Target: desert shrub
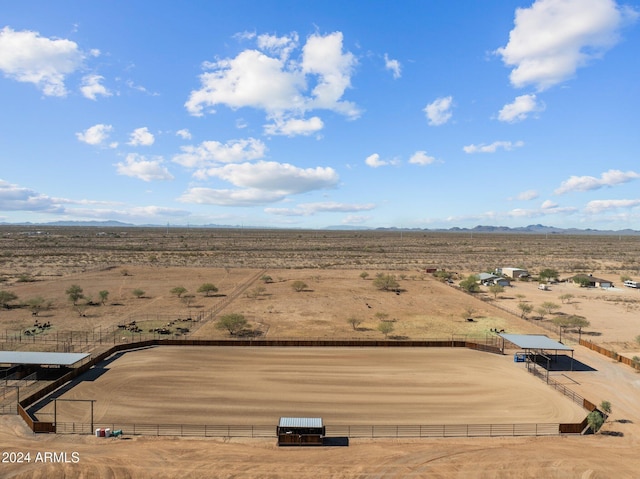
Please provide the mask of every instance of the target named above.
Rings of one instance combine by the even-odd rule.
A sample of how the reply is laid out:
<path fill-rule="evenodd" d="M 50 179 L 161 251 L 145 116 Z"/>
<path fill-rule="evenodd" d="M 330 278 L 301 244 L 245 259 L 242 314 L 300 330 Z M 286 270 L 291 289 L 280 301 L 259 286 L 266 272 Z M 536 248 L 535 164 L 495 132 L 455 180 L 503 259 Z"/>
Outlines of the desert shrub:
<path fill-rule="evenodd" d="M 450 272 L 442 270 L 440 270 L 433 273 L 433 276 L 439 280 L 439 281 L 444 282 L 452 278 L 453 274 Z"/>
<path fill-rule="evenodd" d="M 263 295 L 266 291 L 266 288 L 263 286 L 256 286 L 256 287 L 250 290 L 246 293 L 246 296 L 251 299 L 256 299 Z"/>
<path fill-rule="evenodd" d="M 246 318 L 242 314 L 234 313 L 222 315 L 218 321 L 215 326 L 217 329 L 224 330 L 228 331 L 230 335 L 234 335 L 240 331 L 246 326 L 247 322 Z"/>
<path fill-rule="evenodd" d="M 0 290 L 0 306 L 4 308 L 8 308 L 9 307 L 9 303 L 18 299 L 17 295 L 9 291 L 2 290 L 1 292 Z"/>
<path fill-rule="evenodd" d="M 351 317 L 347 319 L 347 323 L 351 325 L 353 329 L 353 330 L 357 330 L 359 326 L 363 321 L 359 318 L 353 317 Z"/>
<path fill-rule="evenodd" d="M 109 291 L 105 290 L 102 290 L 98 292 L 102 306 L 103 305 L 105 304 L 107 300 L 109 295 Z"/>
<path fill-rule="evenodd" d="M 599 411 L 592 411 L 587 417 L 587 422 L 589 426 L 594 433 L 598 432 L 604 423 L 604 419 Z"/>
<path fill-rule="evenodd" d="M 385 338 L 386 339 L 391 332 L 393 332 L 394 328 L 394 324 L 392 322 L 384 321 L 378 324 L 377 328 L 380 332 L 384 334 Z"/>
<path fill-rule="evenodd" d="M 204 293 L 205 293 L 205 296 L 210 296 L 211 292 L 212 293 L 218 292 L 218 289 L 214 284 L 210 283 L 204 283 L 198 288 L 197 292 Z"/>
<path fill-rule="evenodd" d="M 517 306 L 518 308 L 521 312 L 521 318 L 526 319 L 527 315 L 531 313 L 533 310 L 533 305 L 523 302 L 519 302 Z"/>
<path fill-rule="evenodd" d="M 557 280 L 559 276 L 559 274 L 557 270 L 550 268 L 545 268 L 547 269 L 543 269 L 539 274 L 539 277 L 540 281 L 546 281 L 554 279 Z"/>
<path fill-rule="evenodd" d="M 25 306 L 29 308 L 32 313 L 37 316 L 40 311 L 45 311 L 50 309 L 52 305 L 52 302 L 44 299 L 42 296 L 36 296 L 25 301 Z"/>
<path fill-rule="evenodd" d="M 574 295 L 569 293 L 565 293 L 567 294 L 560 295 L 559 298 L 563 304 L 565 303 L 569 304 L 574 297 Z"/>
<path fill-rule="evenodd" d="M 34 282 L 36 281 L 34 277 L 26 273 L 24 273 L 19 275 L 17 280 L 15 281 L 18 282 Z"/>
<path fill-rule="evenodd" d="M 76 305 L 78 301 L 84 297 L 83 290 L 79 285 L 73 284 L 65 291 L 69 299 L 73 304 L 74 306 Z"/>
<path fill-rule="evenodd" d="M 292 287 L 294 291 L 299 292 L 304 291 L 308 286 L 304 281 L 300 280 L 297 280 L 292 283 Z"/>
<path fill-rule="evenodd" d="M 181 298 L 182 295 L 187 292 L 187 289 L 186 288 L 181 286 L 178 286 L 171 289 L 170 292 L 175 295 L 179 298 Z"/>
<path fill-rule="evenodd" d="M 460 282 L 460 287 L 464 290 L 470 293 L 474 293 L 479 291 L 480 289 L 478 283 L 477 285 L 478 277 L 475 275 L 471 275 L 467 277 L 467 278 Z"/>
<path fill-rule="evenodd" d="M 373 283 L 374 287 L 380 290 L 386 291 L 395 290 L 399 288 L 399 284 L 394 275 L 379 273 L 376 277 Z"/>

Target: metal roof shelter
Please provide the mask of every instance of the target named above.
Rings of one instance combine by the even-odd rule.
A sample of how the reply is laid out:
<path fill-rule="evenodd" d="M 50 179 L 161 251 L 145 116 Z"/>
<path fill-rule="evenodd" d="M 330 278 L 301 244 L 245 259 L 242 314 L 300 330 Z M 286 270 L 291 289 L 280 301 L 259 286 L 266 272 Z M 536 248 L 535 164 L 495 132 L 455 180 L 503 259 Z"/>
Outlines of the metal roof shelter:
<path fill-rule="evenodd" d="M 500 333 L 499 336 L 508 341 L 523 349 L 557 351 L 573 351 L 573 349 L 559 342 L 553 340 L 544 335 L 523 335 Z"/>
<path fill-rule="evenodd" d="M 545 351 L 553 351 L 557 357 L 558 351 L 571 351 L 571 370 L 573 370 L 573 359 L 574 349 L 567 346 L 562 343 L 555 341 L 544 335 L 524 335 L 499 333 L 499 335 L 503 340 L 502 349 L 504 352 L 504 344 L 505 340 L 510 342 L 522 349 L 527 353 L 539 354 L 545 357 Z"/>
<path fill-rule="evenodd" d="M 286 417 L 281 417 L 279 421 L 279 427 L 290 428 L 323 428 L 323 422 L 322 418 Z"/>
<path fill-rule="evenodd" d="M 20 364 L 56 366 L 71 366 L 90 356 L 90 354 L 82 353 L 68 353 L 46 352 L 7 351 L 0 351 L 0 364 L 5 364 L 16 365 Z"/>
<path fill-rule="evenodd" d="M 322 446 L 326 431 L 321 418 L 303 417 L 281 417 L 276 431 L 278 438 L 278 446 Z"/>

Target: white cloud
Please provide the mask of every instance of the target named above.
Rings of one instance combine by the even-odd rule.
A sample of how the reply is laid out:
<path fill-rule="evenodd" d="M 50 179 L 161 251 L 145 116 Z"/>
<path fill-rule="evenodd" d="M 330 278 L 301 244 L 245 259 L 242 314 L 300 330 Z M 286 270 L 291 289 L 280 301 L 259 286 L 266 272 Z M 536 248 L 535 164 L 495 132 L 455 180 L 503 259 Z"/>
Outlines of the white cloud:
<path fill-rule="evenodd" d="M 130 138 L 128 145 L 135 146 L 150 146 L 155 142 L 155 138 L 153 134 L 149 131 L 147 127 L 142 127 L 136 129 L 131 133 Z"/>
<path fill-rule="evenodd" d="M 28 31 L 15 31 L 8 26 L 0 30 L 0 70 L 8 77 L 17 81 L 35 84 L 46 96 L 56 96 L 61 97 L 66 95 L 65 77 L 80 68 L 84 60 L 84 54 L 79 49 L 75 42 L 64 39 L 51 39 L 40 36 L 38 32 Z"/>
<path fill-rule="evenodd" d="M 384 57 L 385 63 L 385 68 L 388 70 L 392 71 L 394 79 L 397 79 L 401 77 L 401 65 L 399 61 L 394 59 L 389 58 L 388 54 L 385 53 Z"/>
<path fill-rule="evenodd" d="M 297 33 L 293 32 L 290 36 L 285 36 L 279 37 L 274 35 L 262 34 L 257 36 L 257 45 L 261 50 L 278 55 L 281 59 L 286 61 L 289 57 L 291 53 L 298 45 L 299 38 Z"/>
<path fill-rule="evenodd" d="M 426 151 L 417 151 L 410 157 L 409 162 L 411 164 L 421 165 L 423 166 L 432 164 L 437 161 L 435 157 L 429 156 Z"/>
<path fill-rule="evenodd" d="M 257 44 L 263 51 L 252 49 L 244 50 L 235 57 L 204 63 L 205 73 L 200 75 L 201 88 L 191 92 L 185 106 L 189 113 L 196 116 L 203 116 L 205 108 L 212 113 L 217 105 L 224 105 L 232 109 L 248 107 L 264 110 L 269 118 L 297 118 L 314 109 L 323 109 L 338 112 L 350 118 L 356 118 L 360 113 L 355 104 L 341 99 L 351 84 L 351 78 L 356 62 L 354 55 L 343 51 L 343 37 L 339 31 L 328 35 L 311 35 L 303 46 L 301 56 L 297 61 L 286 60 L 297 44 L 297 34 L 286 37 L 263 35 L 257 37 Z M 310 84 L 314 88 L 308 91 Z"/>
<path fill-rule="evenodd" d="M 257 34 L 254 32 L 245 31 L 243 32 L 239 32 L 233 35 L 233 38 L 241 40 L 252 40 L 256 38 Z"/>
<path fill-rule="evenodd" d="M 163 207 L 152 205 L 147 206 L 133 207 L 126 210 L 124 214 L 128 217 L 137 218 L 162 217 L 182 217 L 191 216 L 189 211 L 173 208 Z"/>
<path fill-rule="evenodd" d="M 162 159 L 152 160 L 148 160 L 143 156 L 133 153 L 127 155 L 125 162 L 121 162 L 116 164 L 118 174 L 131 177 L 137 178 L 147 182 L 155 180 L 172 180 L 174 177 L 163 164 Z"/>
<path fill-rule="evenodd" d="M 438 126 L 447 123 L 452 116 L 451 109 L 453 100 L 452 96 L 448 96 L 439 98 L 426 106 L 423 111 L 426 113 L 429 125 Z"/>
<path fill-rule="evenodd" d="M 52 213 L 62 213 L 64 209 L 58 200 L 39 193 L 33 190 L 10 183 L 4 180 L 0 179 L 0 211 L 34 211 Z"/>
<path fill-rule="evenodd" d="M 193 91 L 185 105 L 190 114 L 202 117 L 205 106 L 211 108 L 220 104 L 236 109 L 243 107 L 251 107 L 273 112 L 293 110 L 302 110 L 304 106 L 304 99 L 299 92 L 305 87 L 303 74 L 284 70 L 285 64 L 282 60 L 270 57 L 256 50 L 245 50 L 236 57 L 205 64 L 205 67 L 214 71 L 203 73 L 200 77 L 201 89 Z"/>
<path fill-rule="evenodd" d="M 144 218 L 147 222 L 164 217 L 185 217 L 190 215 L 189 211 L 172 208 L 153 206 L 133 206 L 125 208 L 116 208 L 123 205 L 115 202 L 80 199 L 76 200 L 50 197 L 27 188 L 12 184 L 0 179 L 0 211 L 24 211 L 38 213 L 55 214 L 58 219 L 72 218 L 95 219 L 103 219 L 107 220 L 118 219 L 138 220 Z M 98 208 L 97 205 L 108 205 L 110 208 Z M 76 207 L 67 207 L 71 205 Z"/>
<path fill-rule="evenodd" d="M 329 212 L 338 213 L 365 211 L 375 209 L 375 204 L 351 204 L 335 202 L 318 202 L 316 203 L 307 203 L 301 204 L 294 208 L 266 208 L 265 212 L 276 215 L 285 216 L 310 216 L 319 213 Z"/>
<path fill-rule="evenodd" d="M 113 129 L 112 125 L 97 124 L 91 127 L 90 127 L 82 132 L 75 133 L 78 140 L 84 143 L 91 145 L 102 145 L 108 138 Z"/>
<path fill-rule="evenodd" d="M 148 206 L 133 206 L 125 208 L 83 208 L 67 209 L 64 213 L 70 217 L 82 218 L 135 221 L 144 221 L 148 223 L 155 221 L 166 221 L 167 219 L 182 218 L 187 217 L 191 215 L 190 211 L 173 208 L 150 205 Z"/>
<path fill-rule="evenodd" d="M 100 83 L 105 79 L 102 76 L 93 74 L 84 76 L 82 80 L 82 85 L 80 89 L 83 96 L 87 98 L 95 101 L 98 95 L 107 96 L 111 96 L 112 94 L 105 86 Z"/>
<path fill-rule="evenodd" d="M 188 129 L 181 129 L 176 132 L 176 135 L 183 139 L 188 140 L 192 139 L 192 136 Z"/>
<path fill-rule="evenodd" d="M 307 108 L 318 108 L 336 111 L 352 118 L 358 117 L 361 113 L 354 104 L 350 102 L 340 101 L 346 89 L 350 87 L 353 70 L 357 62 L 354 55 L 349 52 L 343 53 L 343 36 L 341 32 L 335 32 L 324 36 L 316 34 L 310 36 L 303 48 L 302 69 L 305 75 L 317 75 L 315 88 L 311 92 L 311 98 L 308 102 Z"/>
<path fill-rule="evenodd" d="M 388 165 L 388 162 L 381 160 L 379 154 L 376 153 L 369 156 L 365 159 L 365 163 L 369 166 L 373 168 L 376 168 Z"/>
<path fill-rule="evenodd" d="M 159 96 L 159 93 L 150 91 L 145 87 L 141 85 L 137 85 L 131 80 L 127 80 L 125 83 L 130 89 L 141 92 L 154 97 Z"/>
<path fill-rule="evenodd" d="M 308 168 L 304 169 L 285 163 L 260 161 L 256 163 L 229 164 L 216 168 L 211 168 L 206 171 L 208 176 L 222 179 L 238 187 L 276 192 L 283 194 L 298 194 L 320 189 L 332 188 L 338 183 L 339 177 L 333 168 L 325 167 Z"/>
<path fill-rule="evenodd" d="M 186 203 L 203 204 L 212 204 L 222 206 L 255 206 L 280 201 L 286 197 L 286 193 L 275 191 L 267 191 L 256 189 L 239 189 L 235 190 L 223 189 L 215 189 L 200 187 L 193 187 L 188 190 L 182 196 L 178 198 L 178 201 Z"/>
<path fill-rule="evenodd" d="M 319 117 L 315 116 L 307 120 L 303 119 L 288 119 L 274 118 L 274 123 L 265 125 L 264 129 L 266 134 L 271 135 L 283 135 L 291 137 L 298 135 L 302 135 L 307 136 L 315 133 L 323 129 L 324 125 L 323 121 Z"/>
<path fill-rule="evenodd" d="M 571 176 L 569 179 L 562 182 L 559 188 L 554 191 L 555 194 L 560 195 L 570 192 L 579 191 L 588 191 L 625 183 L 640 178 L 640 174 L 633 171 L 623 172 L 619 170 L 610 170 L 601 174 L 600 178 L 589 176 Z"/>
<path fill-rule="evenodd" d="M 516 198 L 519 200 L 524 201 L 528 201 L 539 198 L 539 193 L 535 190 L 528 190 L 518 194 Z"/>
<path fill-rule="evenodd" d="M 620 209 L 628 209 L 640 206 L 640 199 L 622 199 L 620 200 L 593 200 L 587 203 L 585 210 L 586 213 L 595 214 L 605 211 Z"/>
<path fill-rule="evenodd" d="M 541 209 L 544 210 L 556 209 L 560 206 L 554 202 L 550 200 L 545 200 L 541 205 Z"/>
<path fill-rule="evenodd" d="M 507 66 L 513 67 L 510 76 L 510 81 L 515 88 L 533 84 L 540 92 L 573 76 L 578 68 L 586 65 L 590 60 L 601 57 L 607 50 L 617 43 L 619 38 L 618 31 L 625 22 L 635 20 L 637 13 L 628 8 L 618 7 L 614 0 L 537 0 L 528 8 L 517 8 L 515 15 L 515 26 L 511 31 L 507 45 L 496 50 Z"/>
<path fill-rule="evenodd" d="M 504 105 L 498 114 L 498 119 L 504 122 L 513 123 L 525 120 L 530 113 L 543 111 L 546 106 L 542 103 L 538 103 L 537 99 L 535 94 L 528 94 L 516 97 L 513 103 Z"/>
<path fill-rule="evenodd" d="M 525 143 L 521 141 L 514 142 L 508 141 L 496 141 L 491 144 L 487 145 L 482 144 L 478 145 L 473 145 L 473 144 L 463 147 L 463 151 L 469 154 L 480 153 L 495 153 L 499 149 L 503 149 L 506 151 L 510 151 L 516 148 L 522 147 Z"/>
<path fill-rule="evenodd" d="M 266 146 L 262 141 L 252 138 L 247 139 L 231 140 L 225 144 L 215 141 L 205 141 L 197 146 L 185 146 L 181 147 L 182 153 L 174 156 L 173 161 L 185 167 L 190 168 L 202 169 L 214 166 L 218 163 L 229 163 L 260 159 L 265 156 Z"/>

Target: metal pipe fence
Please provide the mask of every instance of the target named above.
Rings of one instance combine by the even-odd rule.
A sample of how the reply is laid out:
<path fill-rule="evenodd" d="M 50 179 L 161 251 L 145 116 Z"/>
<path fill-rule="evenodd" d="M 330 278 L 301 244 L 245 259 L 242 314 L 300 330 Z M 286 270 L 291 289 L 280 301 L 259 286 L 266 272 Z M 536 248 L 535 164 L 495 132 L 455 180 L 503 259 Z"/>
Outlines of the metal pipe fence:
<path fill-rule="evenodd" d="M 155 332 L 137 332 L 123 331 L 113 327 L 100 332 L 74 331 L 64 331 L 41 337 L 20 337 L 18 333 L 11 335 L 0 333 L 0 349 L 11 350 L 21 350 L 31 345 L 43 350 L 58 352 L 91 353 L 102 347 L 109 347 L 115 345 L 133 344 L 146 341 L 167 340 L 190 341 L 195 328 L 191 329 L 189 333 L 177 335 L 168 335 Z M 329 341 L 359 343 L 365 344 L 374 341 L 393 343 L 397 345 L 408 344 L 418 341 L 425 342 L 437 342 L 445 345 L 448 341 L 452 346 L 460 342 L 468 342 L 470 347 L 478 350 L 495 352 L 500 345 L 499 338 L 493 334 L 477 335 L 454 334 L 447 337 L 413 337 L 409 339 L 394 339 L 384 340 L 359 336 L 335 338 L 331 337 L 309 337 L 301 338 L 282 336 L 275 336 L 251 338 L 236 336 L 231 336 L 210 341 L 222 341 L 227 343 L 252 341 L 256 344 L 261 341 L 289 341 L 318 342 Z M 198 341 L 209 341 L 203 338 Z"/>
<path fill-rule="evenodd" d="M 17 415 L 18 413 L 17 405 L 17 401 L 13 400 L 15 401 L 11 401 L 4 403 L 0 403 L 0 415 Z"/>
<path fill-rule="evenodd" d="M 534 423 L 532 424 L 459 424 L 437 425 L 326 425 L 326 437 L 373 438 L 435 438 L 458 437 L 505 437 L 528 436 L 547 436 L 560 435 L 560 423 Z M 95 423 L 92 430 L 90 423 L 58 422 L 56 426 L 56 434 L 94 434 L 95 429 L 121 430 L 123 435 L 231 438 L 276 438 L 276 425 L 213 425 L 109 423 Z"/>
<path fill-rule="evenodd" d="M 581 407 L 584 407 L 584 398 L 563 384 L 550 377 L 547 371 L 540 367 L 534 362 L 530 361 L 527 366 L 527 370 L 544 381 L 550 386 L 558 391 L 573 402 Z"/>

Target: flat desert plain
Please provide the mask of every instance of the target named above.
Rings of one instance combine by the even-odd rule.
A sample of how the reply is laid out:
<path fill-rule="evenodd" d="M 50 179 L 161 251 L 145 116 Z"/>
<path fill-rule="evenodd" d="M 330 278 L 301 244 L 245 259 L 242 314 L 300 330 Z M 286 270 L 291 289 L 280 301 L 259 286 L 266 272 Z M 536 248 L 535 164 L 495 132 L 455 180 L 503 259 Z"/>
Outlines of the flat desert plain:
<path fill-rule="evenodd" d="M 89 351 L 137 337 L 117 326 L 135 320 L 144 335 L 174 319 L 190 317 L 201 320 L 173 324 L 171 337 L 224 338 L 230 335 L 214 327 L 221 314 L 243 313 L 250 333 L 265 338 L 384 338 L 377 326 L 384 320 L 394 324 L 388 340 L 463 337 L 488 338 L 496 328 L 510 333 L 543 334 L 559 339 L 550 317 L 521 319 L 516 305 L 523 301 L 536 307 L 549 300 L 559 304 L 558 314 L 580 314 L 592 323 L 580 334 L 631 357 L 639 352 L 634 339 L 640 332 L 639 291 L 586 289 L 562 284 L 541 292 L 535 283 L 518 282 L 495 297 L 485 287 L 481 293 L 467 296 L 455 287 L 463 277 L 500 266 L 527 267 L 534 275 L 544 268 L 557 268 L 562 278 L 585 272 L 620 283 L 622 274 L 637 278 L 640 239 L 633 237 L 437 234 L 414 232 L 311 232 L 216 230 L 50 228 L 47 232 L 4 227 L 0 241 L 0 289 L 14 293 L 19 299 L 0 313 L 0 326 L 5 348 L 39 350 L 52 346 L 41 339 L 73 335 L 73 346 Z M 76 452 L 80 460 L 74 463 L 0 463 L 0 477 L 274 477 L 374 477 L 635 478 L 640 470 L 640 378 L 634 370 L 574 343 L 575 331 L 562 337 L 586 371 L 552 371 L 551 377 L 594 403 L 609 400 L 614 410 L 599 434 L 586 436 L 411 439 L 351 439 L 349 447 L 305 448 L 277 448 L 274 439 L 133 437 L 107 440 L 86 435 L 33 435 L 18 416 L 0 416 L 0 446 L 3 452 Z M 508 416 L 519 409 L 533 421 L 563 416 L 568 401 L 541 381 L 527 374 L 511 358 L 470 351 L 417 351 L 383 361 L 376 359 L 316 357 L 310 363 L 297 357 L 286 360 L 295 350 L 277 351 L 283 360 L 277 368 L 273 358 L 236 357 L 232 349 L 209 360 L 215 367 L 197 371 L 201 354 L 167 350 L 179 360 L 183 353 L 188 366 L 175 370 L 155 349 L 122 354 L 98 380 L 82 382 L 65 394 L 97 395 L 96 413 L 126 419 L 146 412 L 126 397 L 148 401 L 150 416 L 188 409 L 203 420 L 213 411 L 199 409 L 210 397 L 220 404 L 219 390 L 197 385 L 197 377 L 225 383 L 231 397 L 263 398 L 272 407 L 264 417 L 281 416 L 282 399 L 264 379 L 271 371 L 286 388 L 294 378 L 306 386 L 310 378 L 342 393 L 323 397 L 322 410 L 310 400 L 310 390 L 294 398 L 291 408 L 345 423 L 373 423 L 362 415 L 381 396 L 390 402 L 374 409 L 379 418 L 389 413 L 388 423 L 406 421 L 402 410 L 416 414 L 424 403 L 433 409 L 425 418 L 432 424 L 456 419 L 446 415 L 460 407 L 459 395 L 450 390 L 446 401 L 411 397 L 391 398 L 388 387 L 400 383 L 418 395 L 455 385 L 484 398 L 472 404 L 484 415 Z M 34 325 L 30 310 L 17 304 L 37 295 L 49 300 L 52 307 L 39 313 L 39 321 L 49 321 L 52 327 L 22 343 L 6 339 Z M 345 382 L 359 386 L 344 418 L 324 411 L 326 401 L 346 399 Z M 400 283 L 400 294 L 376 290 L 372 279 L 377 273 L 394 274 Z M 64 291 L 71 285 L 80 285 L 93 304 L 74 309 Z M 179 378 L 174 381 L 191 389 L 154 383 L 147 393 L 145 380 L 161 377 L 160 366 Z M 439 282 L 424 270 L 431 266 L 455 272 L 454 285 Z M 219 291 L 209 296 L 196 291 L 205 281 L 215 284 Z M 412 360 L 413 355 L 428 354 L 429 371 L 412 369 L 424 359 Z M 185 301 L 169 291 L 182 285 L 193 298 Z M 110 291 L 105 305 L 96 301 L 100 290 Z M 240 418 L 242 408 L 230 409 L 226 418 Z M 255 397 L 244 379 L 262 387 Z M 476 372 L 480 369 L 495 372 L 491 381 Z M 174 337 L 177 325 L 190 328 L 188 333 Z M 291 287 L 298 279 L 307 285 L 297 293 Z M 558 297 L 567 291 L 573 296 L 567 303 Z M 69 402 L 60 413 L 75 412 Z M 145 291 L 139 299 L 132 293 L 137 288 Z M 412 374 L 423 383 L 410 381 Z"/>

